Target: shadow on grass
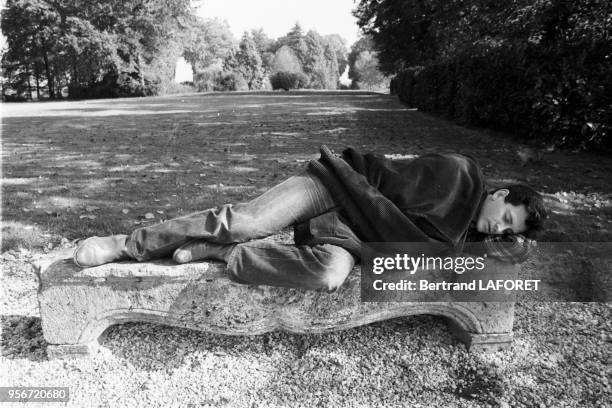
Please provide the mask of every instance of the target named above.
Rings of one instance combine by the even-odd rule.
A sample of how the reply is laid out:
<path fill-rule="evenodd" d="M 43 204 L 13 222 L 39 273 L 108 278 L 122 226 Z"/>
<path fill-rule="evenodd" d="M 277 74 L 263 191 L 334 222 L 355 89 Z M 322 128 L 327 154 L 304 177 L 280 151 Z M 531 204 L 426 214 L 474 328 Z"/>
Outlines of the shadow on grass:
<path fill-rule="evenodd" d="M 288 94 L 268 93 L 249 95 L 257 105 L 256 110 L 236 94 L 166 98 L 154 98 L 146 100 L 96 101 L 40 107 L 33 105 L 24 106 L 35 110 L 7 114 L 3 124 L 6 129 L 3 143 L 6 156 L 4 162 L 3 205 L 5 217 L 29 224 L 37 224 L 55 234 L 71 239 L 90 235 L 129 232 L 146 213 L 155 214 L 157 221 L 229 202 L 243 201 L 258 194 L 258 190 L 271 186 L 302 169 L 305 162 L 317 153 L 318 145 L 340 136 L 310 134 L 332 127 L 348 129 L 352 114 L 343 110 L 354 105 L 353 97 L 368 96 L 364 101 L 375 104 L 390 97 L 376 94 L 305 93 Z M 320 111 L 320 103 L 329 107 L 338 107 L 343 113 L 333 118 L 304 115 Z M 172 105 L 181 106 L 183 100 L 192 105 L 189 112 L 172 112 Z M 91 115 L 84 124 L 80 112 L 87 112 Z M 250 114 L 249 121 L 236 120 L 243 114 Z M 286 102 L 289 97 L 291 102 L 289 111 L 286 103 L 273 104 L 269 102 Z M 154 113 L 148 115 L 136 114 L 137 109 Z M 243 171 L 246 158 L 249 162 L 248 171 Z M 278 136 L 278 132 L 292 136 Z"/>
<path fill-rule="evenodd" d="M 47 359 L 47 354 L 46 350 L 47 344 L 43 337 L 43 333 L 41 323 L 41 319 L 37 317 L 17 315 L 0 315 L 2 330 L 2 336 L 1 343 L 3 356 L 12 359 L 20 359 L 25 358 L 34 361 L 42 361 Z"/>

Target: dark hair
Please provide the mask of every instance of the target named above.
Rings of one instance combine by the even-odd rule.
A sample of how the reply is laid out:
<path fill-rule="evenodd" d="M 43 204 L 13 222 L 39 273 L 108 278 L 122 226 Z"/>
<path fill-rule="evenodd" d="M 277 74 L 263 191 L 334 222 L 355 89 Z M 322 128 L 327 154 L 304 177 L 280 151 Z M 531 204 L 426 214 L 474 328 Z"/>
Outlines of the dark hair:
<path fill-rule="evenodd" d="M 496 191 L 500 189 L 506 189 L 510 192 L 505 198 L 505 202 L 516 206 L 520 205 L 524 205 L 528 214 L 526 221 L 527 230 L 522 234 L 530 238 L 534 238 L 537 233 L 543 229 L 545 221 L 548 217 L 548 213 L 544 205 L 543 197 L 533 189 L 528 186 L 520 184 L 512 184 L 496 189 Z"/>

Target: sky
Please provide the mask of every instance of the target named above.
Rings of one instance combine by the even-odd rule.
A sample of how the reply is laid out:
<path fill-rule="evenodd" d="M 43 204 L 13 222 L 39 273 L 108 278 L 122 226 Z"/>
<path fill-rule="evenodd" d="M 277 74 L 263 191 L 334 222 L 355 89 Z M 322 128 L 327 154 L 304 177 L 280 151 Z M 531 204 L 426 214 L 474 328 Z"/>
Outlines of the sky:
<path fill-rule="evenodd" d="M 227 21 L 236 39 L 240 39 L 243 33 L 252 29 L 263 28 L 265 33 L 270 37 L 275 39 L 286 34 L 298 21 L 305 34 L 310 28 L 322 35 L 333 34 L 338 34 L 346 40 L 349 48 L 359 35 L 356 20 L 350 12 L 357 6 L 358 1 L 349 0 L 204 0 L 198 10 L 198 14 L 205 18 L 212 18 L 216 17 Z"/>

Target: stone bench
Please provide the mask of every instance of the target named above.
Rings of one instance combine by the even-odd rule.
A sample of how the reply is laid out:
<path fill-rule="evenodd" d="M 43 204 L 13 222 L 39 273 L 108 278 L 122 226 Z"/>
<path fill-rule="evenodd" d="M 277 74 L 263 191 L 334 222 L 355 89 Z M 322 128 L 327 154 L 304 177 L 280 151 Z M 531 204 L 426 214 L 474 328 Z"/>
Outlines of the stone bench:
<path fill-rule="evenodd" d="M 112 325 L 128 322 L 148 322 L 231 335 L 255 335 L 278 329 L 296 333 L 319 333 L 344 329 L 401 316 L 427 314 L 449 317 L 450 328 L 470 350 L 493 351 L 507 347 L 511 344 L 514 315 L 514 302 L 436 302 L 428 303 L 386 302 L 373 303 L 360 301 L 360 272 L 357 266 L 339 290 L 332 293 L 265 286 L 243 285 L 232 282 L 224 275 L 224 264 L 206 262 L 177 265 L 170 260 L 147 263 L 122 262 L 84 269 L 77 268 L 70 259 L 60 259 L 46 265 L 38 265 L 39 289 L 38 295 L 44 336 L 48 344 L 49 358 L 86 355 L 94 351 L 103 332 Z"/>

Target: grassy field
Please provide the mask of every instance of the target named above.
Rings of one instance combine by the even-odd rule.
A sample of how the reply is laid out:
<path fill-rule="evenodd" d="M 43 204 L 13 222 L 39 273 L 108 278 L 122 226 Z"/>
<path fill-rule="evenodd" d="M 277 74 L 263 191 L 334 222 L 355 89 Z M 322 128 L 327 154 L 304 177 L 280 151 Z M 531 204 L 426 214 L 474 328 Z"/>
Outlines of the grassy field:
<path fill-rule="evenodd" d="M 545 152 L 542 161 L 523 166 L 516 151 L 523 146 L 503 135 L 460 127 L 403 106 L 393 96 L 370 93 L 340 92 L 195 94 L 150 98 L 14 104 L 2 104 L 2 348 L 0 385 L 70 385 L 73 396 L 71 406 L 120 406 L 171 405 L 260 407 L 293 405 L 312 406 L 610 406 L 610 346 L 612 331 L 610 303 L 518 303 L 515 325 L 515 341 L 510 351 L 488 355 L 469 354 L 452 339 L 441 319 L 426 316 L 396 319 L 338 333 L 306 337 L 277 332 L 255 337 L 227 337 L 144 324 L 128 324 L 111 328 L 103 344 L 106 351 L 87 361 L 47 361 L 36 300 L 37 284 L 29 263 L 56 249 L 73 247 L 76 240 L 89 236 L 128 232 L 133 228 L 224 203 L 245 201 L 302 169 L 307 161 L 318 157 L 318 148 L 322 143 L 339 152 L 345 146 L 392 155 L 457 152 L 477 158 L 492 186 L 516 181 L 529 183 L 544 194 L 553 212 L 549 228 L 542 240 L 612 242 L 612 159 L 592 154 L 564 151 Z M 566 273 L 571 284 L 585 277 Z M 525 270 L 536 270 L 540 267 L 535 259 Z"/>

